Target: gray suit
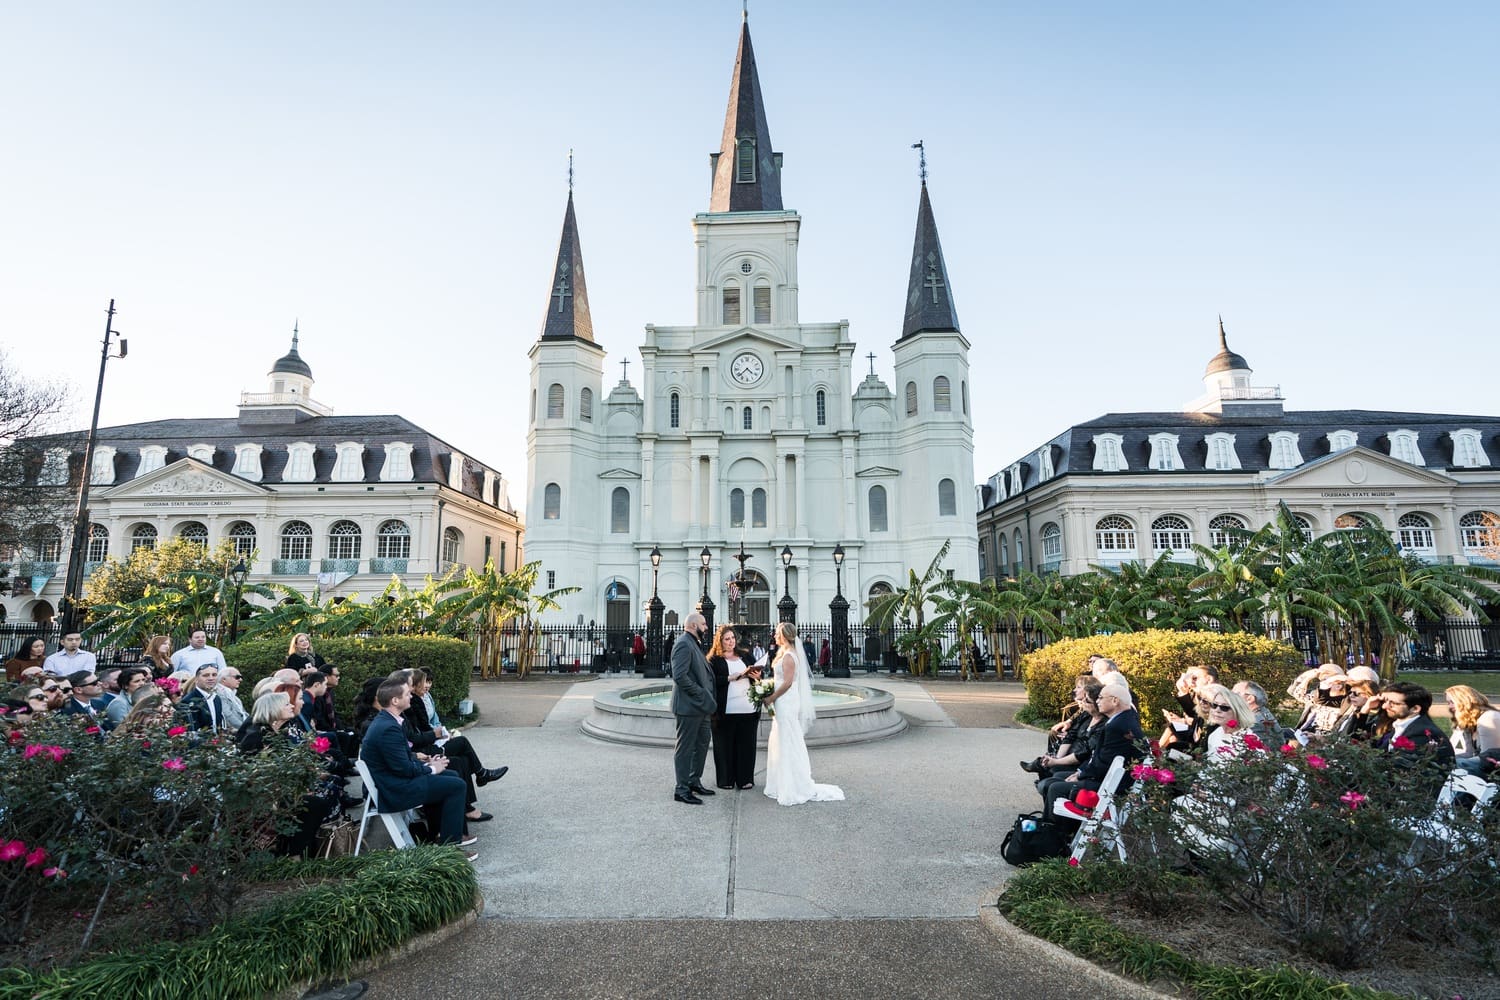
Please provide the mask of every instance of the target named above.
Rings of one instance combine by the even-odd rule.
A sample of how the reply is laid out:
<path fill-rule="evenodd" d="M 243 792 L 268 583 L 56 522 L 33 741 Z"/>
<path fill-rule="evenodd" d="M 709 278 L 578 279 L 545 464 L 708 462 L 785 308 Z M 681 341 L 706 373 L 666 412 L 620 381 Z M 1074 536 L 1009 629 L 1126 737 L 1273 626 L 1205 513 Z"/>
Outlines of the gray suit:
<path fill-rule="evenodd" d="M 713 681 L 709 666 L 695 636 L 684 630 L 674 642 L 670 660 L 674 685 L 671 707 L 676 722 L 676 742 L 674 759 L 677 795 L 688 795 L 693 787 L 700 785 L 711 738 L 710 716 L 717 709 Z"/>

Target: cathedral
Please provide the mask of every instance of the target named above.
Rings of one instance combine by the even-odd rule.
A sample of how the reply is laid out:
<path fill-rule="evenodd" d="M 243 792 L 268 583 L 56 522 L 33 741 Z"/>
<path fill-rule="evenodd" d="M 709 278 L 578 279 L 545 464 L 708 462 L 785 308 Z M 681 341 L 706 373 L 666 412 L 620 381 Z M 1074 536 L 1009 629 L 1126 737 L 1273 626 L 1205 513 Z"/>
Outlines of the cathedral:
<path fill-rule="evenodd" d="M 788 596 L 797 603 L 797 620 L 823 623 L 837 591 L 848 600 L 857 623 L 870 596 L 904 585 L 909 569 L 925 570 L 944 543 L 953 543 L 942 565 L 960 579 L 978 578 L 968 343 L 960 329 L 925 177 L 919 195 L 905 315 L 894 348 L 895 392 L 871 372 L 854 385 L 861 358 L 846 322 L 803 322 L 798 312 L 800 214 L 782 205 L 783 156 L 773 147 L 747 22 L 741 28 L 720 146 L 712 155 L 709 205 L 693 219 L 696 256 L 694 326 L 645 326 L 639 388 L 623 378 L 606 391 L 604 383 L 605 346 L 596 339 L 590 315 L 578 223 L 570 191 L 544 321 L 530 354 L 526 559 L 540 561 L 546 588 L 579 587 L 550 618 L 556 624 L 599 623 L 617 634 L 645 620 L 644 604 L 657 593 L 672 624 L 709 595 L 722 621 L 732 614 L 752 624 L 775 621 L 777 604 Z"/>

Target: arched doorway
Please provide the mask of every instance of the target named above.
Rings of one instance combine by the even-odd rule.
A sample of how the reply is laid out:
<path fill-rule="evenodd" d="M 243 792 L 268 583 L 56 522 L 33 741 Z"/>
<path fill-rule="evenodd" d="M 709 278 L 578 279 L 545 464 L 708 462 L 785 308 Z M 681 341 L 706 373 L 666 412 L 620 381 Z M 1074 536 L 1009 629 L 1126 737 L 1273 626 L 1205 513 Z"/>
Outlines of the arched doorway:
<path fill-rule="evenodd" d="M 631 645 L 632 605 L 630 588 L 623 581 L 612 581 L 605 587 L 605 641 L 608 661 L 612 666 L 620 664 L 628 653 Z"/>
<path fill-rule="evenodd" d="M 891 628 L 881 629 L 869 627 L 867 617 L 866 622 L 867 626 L 861 652 L 867 672 L 883 666 L 894 673 L 896 665 L 894 645 L 894 635 Z M 879 597 L 894 593 L 891 585 L 883 581 L 878 581 L 870 586 L 865 605 L 866 616 L 870 602 Z"/>
<path fill-rule="evenodd" d="M 44 625 L 53 622 L 55 615 L 55 609 L 48 601 L 37 601 L 27 609 L 34 624 Z"/>

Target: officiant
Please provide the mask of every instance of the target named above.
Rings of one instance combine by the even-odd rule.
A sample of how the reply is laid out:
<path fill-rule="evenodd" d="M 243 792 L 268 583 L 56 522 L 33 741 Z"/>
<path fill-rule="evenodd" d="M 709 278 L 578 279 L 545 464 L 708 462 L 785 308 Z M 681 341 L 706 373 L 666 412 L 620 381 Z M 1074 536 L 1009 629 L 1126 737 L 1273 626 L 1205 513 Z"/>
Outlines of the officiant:
<path fill-rule="evenodd" d="M 750 684 L 761 677 L 760 665 L 746 662 L 733 624 L 720 624 L 708 654 L 708 662 L 714 679 L 716 708 L 711 720 L 713 731 L 713 750 L 717 788 L 747 790 L 754 788 L 755 752 L 760 713 L 749 697 Z"/>

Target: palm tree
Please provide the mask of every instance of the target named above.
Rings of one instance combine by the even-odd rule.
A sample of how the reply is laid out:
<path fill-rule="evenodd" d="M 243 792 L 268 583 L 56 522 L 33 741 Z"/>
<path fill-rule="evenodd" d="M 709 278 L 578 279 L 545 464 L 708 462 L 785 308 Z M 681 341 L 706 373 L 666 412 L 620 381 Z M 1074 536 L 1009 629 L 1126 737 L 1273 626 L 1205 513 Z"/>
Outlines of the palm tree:
<path fill-rule="evenodd" d="M 578 587 L 562 587 L 541 594 L 535 591 L 542 564 L 538 561 L 524 565 L 509 573 L 496 572 L 493 562 L 487 562 L 482 573 L 468 568 L 462 578 L 440 584 L 437 592 L 451 595 L 440 599 L 434 605 L 434 615 L 442 619 L 449 630 L 474 630 L 482 678 L 496 676 L 501 672 L 501 636 L 506 622 L 520 620 L 520 640 L 517 655 L 517 674 L 523 678 L 529 671 L 535 650 L 536 619 L 540 614 L 560 608 L 556 598 L 580 591 Z"/>
<path fill-rule="evenodd" d="M 950 549 L 951 542 L 945 541 L 924 573 L 919 577 L 914 569 L 908 569 L 908 586 L 871 598 L 867 603 L 868 622 L 883 630 L 898 621 L 905 621 L 911 629 L 896 636 L 896 647 L 911 657 L 913 675 L 923 676 L 934 667 L 933 652 L 937 644 L 933 630 L 926 628 L 926 608 L 936 598 L 938 585 L 946 578 L 940 564 Z"/>

